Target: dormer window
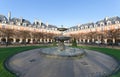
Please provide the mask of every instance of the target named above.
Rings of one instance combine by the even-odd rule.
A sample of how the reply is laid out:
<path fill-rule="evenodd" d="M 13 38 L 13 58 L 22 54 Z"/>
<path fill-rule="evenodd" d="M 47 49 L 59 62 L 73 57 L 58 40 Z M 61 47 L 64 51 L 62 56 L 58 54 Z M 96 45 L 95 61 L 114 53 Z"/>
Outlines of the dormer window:
<path fill-rule="evenodd" d="M 17 23 L 17 20 L 16 21 Z"/>
<path fill-rule="evenodd" d="M 3 24 L 6 24 L 6 21 L 2 21 Z"/>
<path fill-rule="evenodd" d="M 21 24 L 19 21 L 18 23 L 19 27 Z"/>
<path fill-rule="evenodd" d="M 10 22 L 11 25 L 14 25 L 14 22 Z"/>
<path fill-rule="evenodd" d="M 54 28 L 51 29 L 54 30 Z"/>
<path fill-rule="evenodd" d="M 81 29 L 84 29 L 84 27 L 81 27 Z"/>
<path fill-rule="evenodd" d="M 85 26 L 85 29 L 88 29 L 88 26 Z"/>
<path fill-rule="evenodd" d="M 41 27 L 44 28 L 44 26 Z"/>
<path fill-rule="evenodd" d="M 104 23 L 102 22 L 101 21 L 100 26 L 104 26 Z"/>
<path fill-rule="evenodd" d="M 111 21 L 107 21 L 107 25 L 111 25 Z"/>
<path fill-rule="evenodd" d="M 73 28 L 70 30 L 73 31 Z"/>
<path fill-rule="evenodd" d="M 27 24 L 25 23 L 23 23 L 23 26 L 27 26 Z"/>
<path fill-rule="evenodd" d="M 97 24 L 94 24 L 94 27 L 97 27 Z"/>
<path fill-rule="evenodd" d="M 119 24 L 119 21 L 115 21 L 115 24 Z"/>
<path fill-rule="evenodd" d="M 57 30 L 57 28 L 54 29 Z"/>
<path fill-rule="evenodd" d="M 89 28 L 93 28 L 93 25 L 90 25 Z"/>
<path fill-rule="evenodd" d="M 80 30 L 80 28 L 77 29 Z"/>

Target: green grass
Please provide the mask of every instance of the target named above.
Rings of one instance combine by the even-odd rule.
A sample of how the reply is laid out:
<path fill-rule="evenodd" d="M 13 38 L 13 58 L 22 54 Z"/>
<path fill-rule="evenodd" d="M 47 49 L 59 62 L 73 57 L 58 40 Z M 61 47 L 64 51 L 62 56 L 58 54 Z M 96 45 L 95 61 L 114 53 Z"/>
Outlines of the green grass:
<path fill-rule="evenodd" d="M 82 48 L 96 51 L 103 53 L 104 53 L 113 57 L 119 61 L 120 61 L 120 49 L 116 49 L 108 48 L 97 47 L 85 46 L 78 46 L 78 48 Z M 120 70 L 118 73 L 110 77 L 120 77 Z"/>
<path fill-rule="evenodd" d="M 0 48 L 0 77 L 15 77 L 15 75 L 10 73 L 9 71 L 5 69 L 4 65 L 4 61 L 9 57 L 17 53 L 28 50 L 42 47 L 47 47 L 45 46 L 28 46 L 24 47 L 12 47 L 4 48 Z"/>

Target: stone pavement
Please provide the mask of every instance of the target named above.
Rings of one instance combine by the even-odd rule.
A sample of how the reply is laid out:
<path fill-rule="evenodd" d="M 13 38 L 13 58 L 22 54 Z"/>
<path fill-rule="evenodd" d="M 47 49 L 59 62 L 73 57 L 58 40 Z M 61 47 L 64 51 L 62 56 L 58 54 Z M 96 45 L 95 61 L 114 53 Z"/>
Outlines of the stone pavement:
<path fill-rule="evenodd" d="M 9 67 L 10 70 L 14 71 L 18 75 L 21 77 L 100 77 L 104 75 L 105 74 L 110 74 L 118 65 L 118 63 L 111 57 L 107 55 L 97 52 L 89 50 L 84 50 L 86 51 L 86 55 L 85 56 L 81 58 L 71 59 L 67 59 L 61 58 L 61 59 L 43 56 L 41 53 L 41 49 L 33 49 L 35 50 L 31 50 L 17 54 L 11 58 L 10 59 L 8 63 Z"/>

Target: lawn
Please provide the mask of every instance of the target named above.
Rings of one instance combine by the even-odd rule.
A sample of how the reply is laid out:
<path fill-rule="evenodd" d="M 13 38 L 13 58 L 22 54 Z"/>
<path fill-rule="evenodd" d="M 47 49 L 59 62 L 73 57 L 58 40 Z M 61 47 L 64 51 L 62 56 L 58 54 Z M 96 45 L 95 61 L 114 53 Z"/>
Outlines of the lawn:
<path fill-rule="evenodd" d="M 0 77 L 15 77 L 15 75 L 10 73 L 11 72 L 7 72 L 9 71 L 5 69 L 4 65 L 4 61 L 9 57 L 17 53 L 28 50 L 42 47 L 47 47 L 45 46 L 28 46 L 24 47 L 12 47 L 4 48 L 0 48 Z"/>
<path fill-rule="evenodd" d="M 4 61 L 9 57 L 17 53 L 28 50 L 42 47 L 47 47 L 45 46 L 27 46 L 25 47 L 12 47 L 4 48 L 0 48 L 0 77 L 15 77 L 15 75 L 10 73 L 9 71 L 4 68 Z M 78 46 L 78 48 L 85 48 L 86 49 L 98 51 L 112 56 L 118 60 L 119 62 L 120 60 L 120 50 L 119 49 L 115 49 L 105 48 L 97 47 L 83 46 Z M 120 77 L 120 72 L 119 72 L 113 76 L 111 77 Z"/>
<path fill-rule="evenodd" d="M 96 51 L 107 54 L 113 57 L 119 61 L 120 63 L 120 49 L 106 48 L 98 47 L 84 46 L 78 46 L 78 48 L 82 48 Z M 110 77 L 120 77 L 120 70 L 118 73 Z"/>

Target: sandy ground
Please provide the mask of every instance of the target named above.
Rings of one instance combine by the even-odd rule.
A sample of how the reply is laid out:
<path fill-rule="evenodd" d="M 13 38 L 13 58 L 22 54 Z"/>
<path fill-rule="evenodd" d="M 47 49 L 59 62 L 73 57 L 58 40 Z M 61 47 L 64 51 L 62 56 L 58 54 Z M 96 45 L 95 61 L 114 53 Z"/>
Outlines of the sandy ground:
<path fill-rule="evenodd" d="M 98 52 L 88 50 L 84 50 L 86 51 L 86 55 L 83 57 L 79 59 L 68 59 L 60 58 L 62 59 L 54 58 L 50 58 L 42 55 L 41 53 L 41 49 L 33 49 L 35 50 L 31 50 L 24 52 L 18 54 L 9 59 L 8 63 L 9 67 L 9 69 L 15 72 L 17 73 L 15 74 L 19 74 L 20 77 L 100 77 L 104 75 L 105 74 L 109 74 L 118 66 L 117 62 L 113 58 L 109 56 Z"/>

